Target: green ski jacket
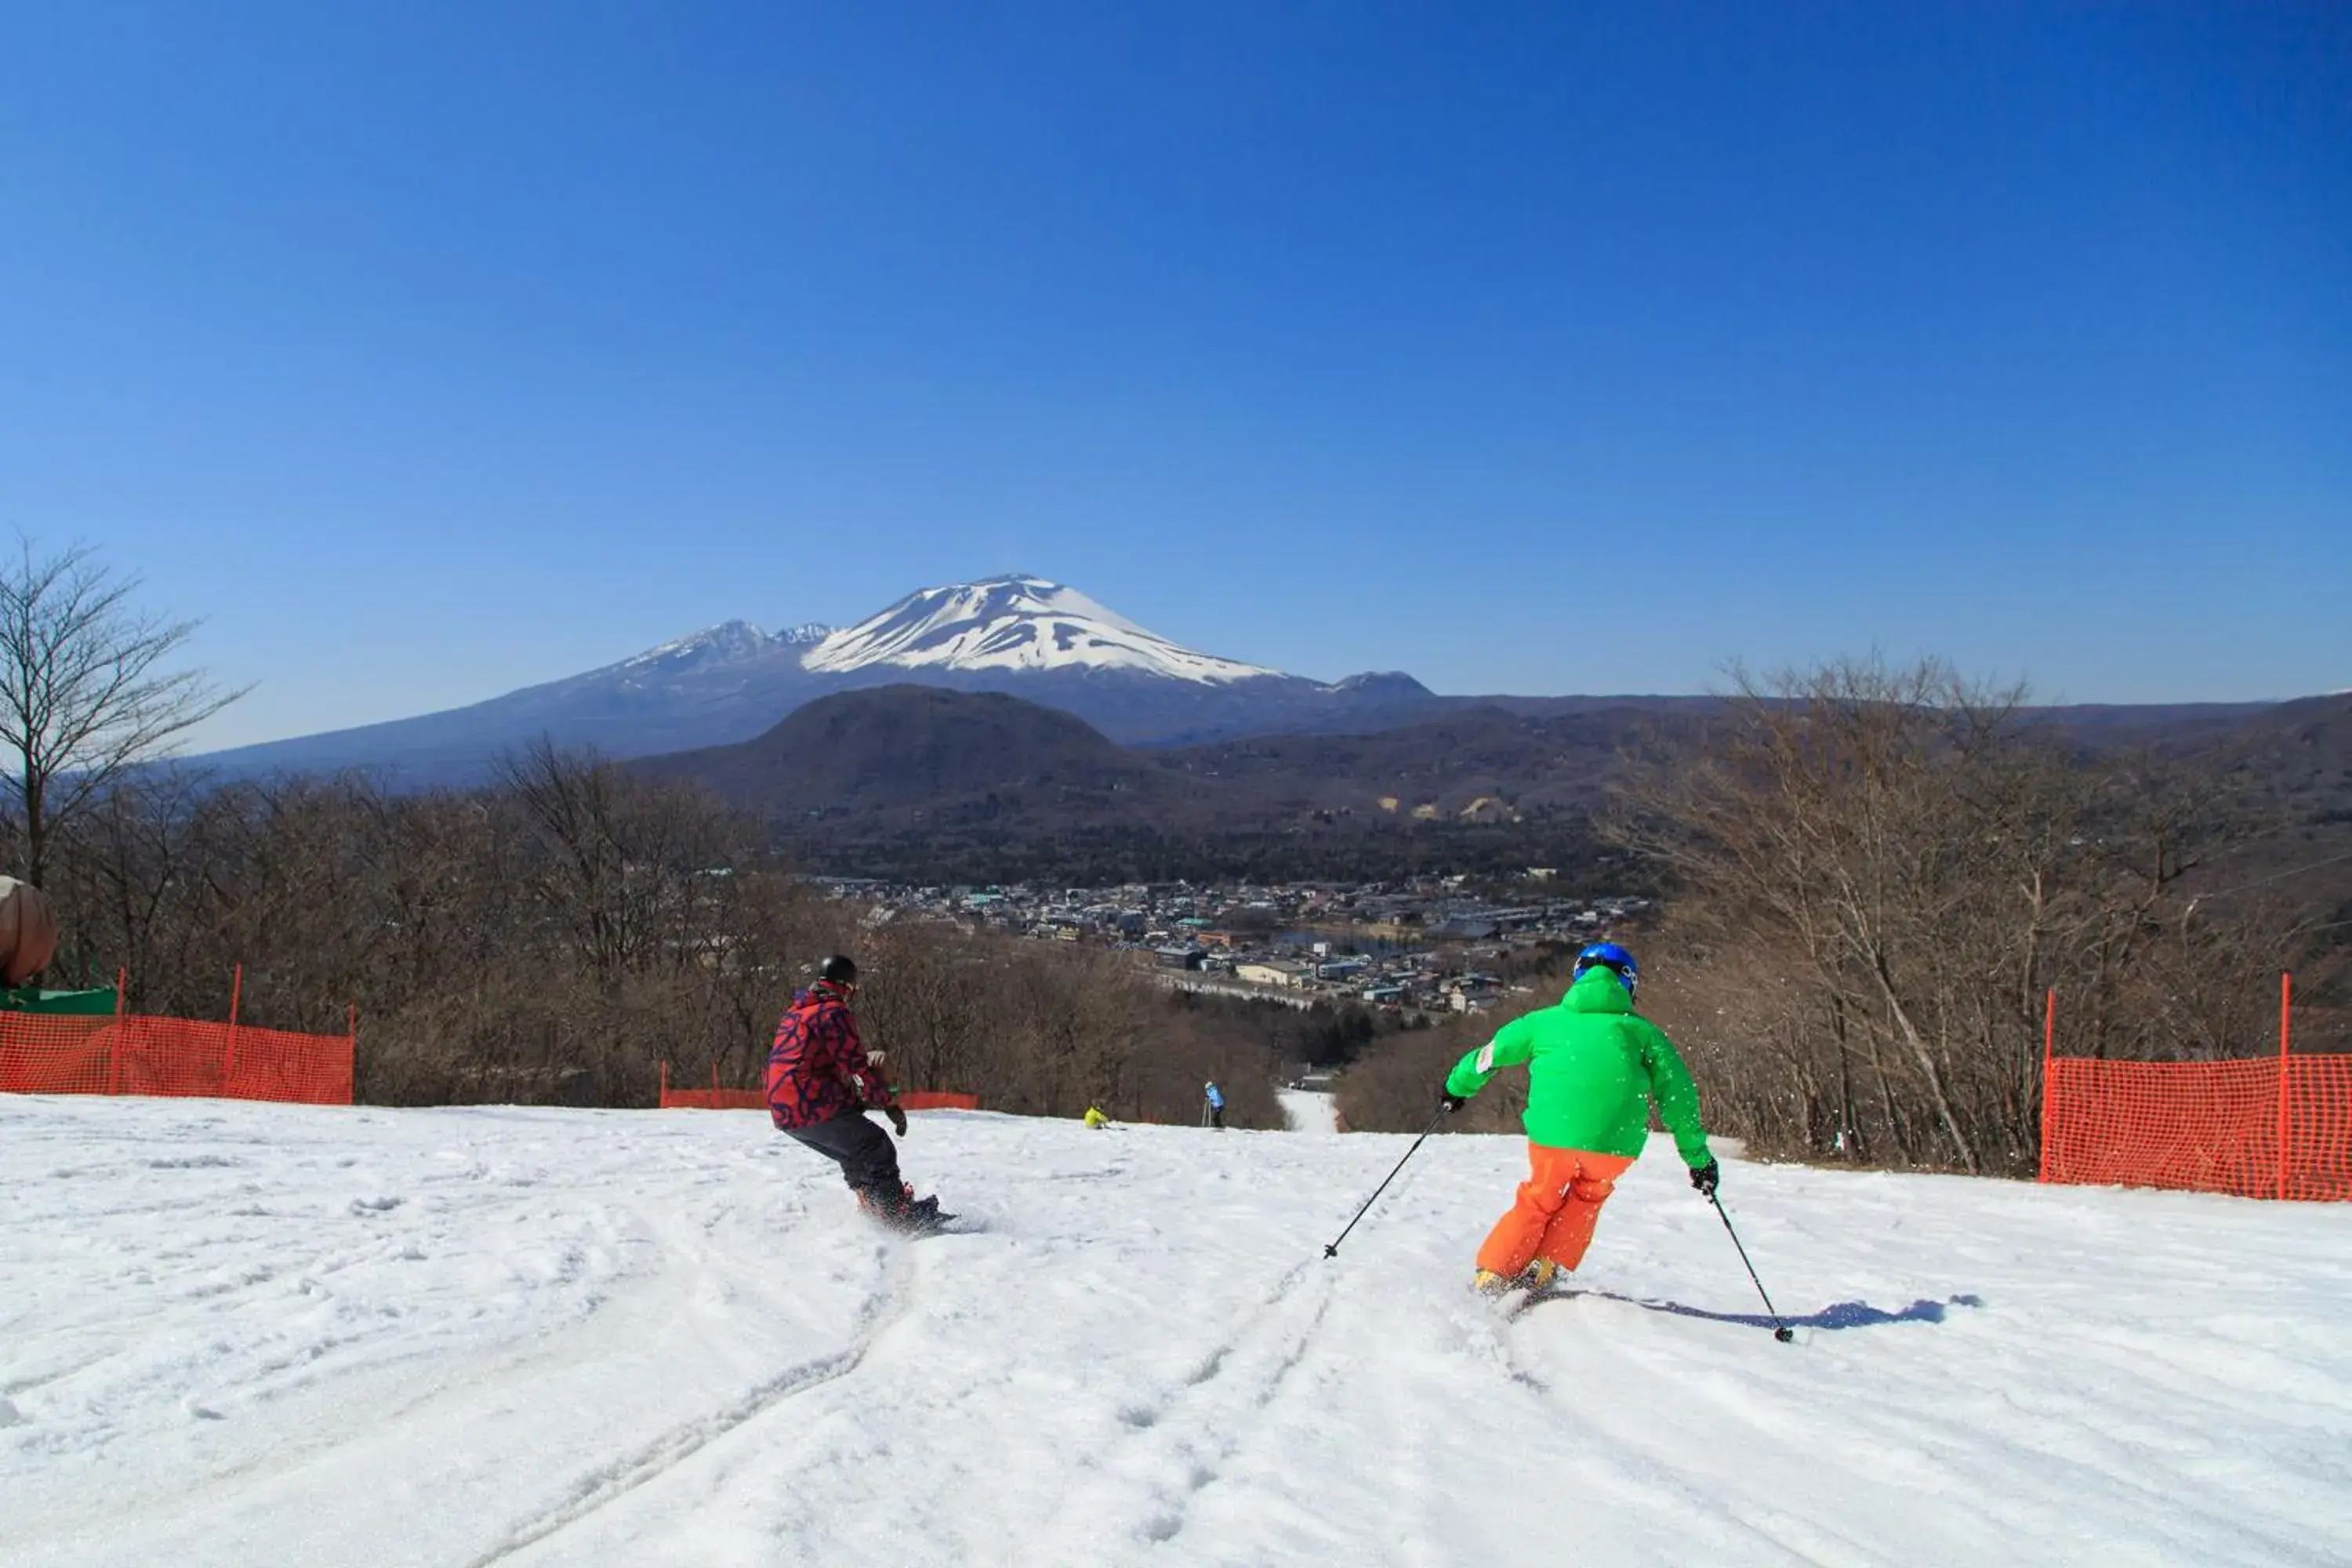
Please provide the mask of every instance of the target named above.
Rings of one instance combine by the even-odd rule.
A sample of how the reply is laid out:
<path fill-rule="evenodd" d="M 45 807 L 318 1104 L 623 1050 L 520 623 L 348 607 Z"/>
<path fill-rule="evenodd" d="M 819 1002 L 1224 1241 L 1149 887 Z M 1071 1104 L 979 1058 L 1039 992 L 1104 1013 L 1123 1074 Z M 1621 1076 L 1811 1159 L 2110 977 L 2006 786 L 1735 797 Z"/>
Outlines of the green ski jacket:
<path fill-rule="evenodd" d="M 1559 1005 L 1531 1013 L 1504 1026 L 1486 1047 L 1464 1056 L 1446 1079 L 1446 1092 L 1467 1098 L 1483 1089 L 1498 1068 L 1526 1064 L 1529 1068 L 1529 1097 L 1522 1123 L 1530 1141 L 1543 1146 L 1637 1157 L 1644 1146 L 1653 1099 L 1685 1163 L 1696 1170 L 1711 1161 L 1695 1087 L 1686 1068 L 1664 1032 L 1633 1012 L 1629 995 L 1612 971 L 1595 966 L 1575 981 Z"/>

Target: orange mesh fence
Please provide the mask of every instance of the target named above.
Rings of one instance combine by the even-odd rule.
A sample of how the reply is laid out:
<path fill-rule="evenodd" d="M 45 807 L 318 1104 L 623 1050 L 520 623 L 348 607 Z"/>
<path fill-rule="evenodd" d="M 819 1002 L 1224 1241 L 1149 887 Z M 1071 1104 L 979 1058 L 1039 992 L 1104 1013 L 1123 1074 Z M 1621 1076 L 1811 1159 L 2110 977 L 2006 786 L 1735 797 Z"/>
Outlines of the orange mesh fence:
<path fill-rule="evenodd" d="M 150 1016 L 72 1016 L 0 1012 L 0 1092 L 210 1097 L 317 1104 L 350 1104 L 352 1100 L 353 1038 Z"/>
<path fill-rule="evenodd" d="M 2288 1129 L 2284 1189 L 2281 1195 L 2292 1199 L 2352 1201 L 2352 1056 L 2330 1055 L 2289 1058 L 2287 1063 Z"/>
<path fill-rule="evenodd" d="M 2260 1058 L 2197 1062 L 2139 1062 L 2055 1057 L 2057 994 L 2051 992 L 2045 1018 L 2042 1180 L 2046 1182 L 2157 1186 L 2279 1199 L 2352 1201 L 2352 1054 L 2291 1054 L 2298 1022 L 2291 974 L 2280 974 L 2279 1054 Z"/>
<path fill-rule="evenodd" d="M 949 1091 L 909 1091 L 898 1095 L 898 1104 L 908 1110 L 942 1109 L 977 1110 L 980 1107 L 979 1097 L 975 1094 Z"/>
<path fill-rule="evenodd" d="M 2162 1064 L 2059 1058 L 2049 1064 L 2043 1180 L 2061 1183 L 2156 1186 L 2271 1198 L 2352 1200 L 2352 1056 L 2326 1056 Z M 2281 1125 L 2287 1131 L 2282 1161 Z"/>

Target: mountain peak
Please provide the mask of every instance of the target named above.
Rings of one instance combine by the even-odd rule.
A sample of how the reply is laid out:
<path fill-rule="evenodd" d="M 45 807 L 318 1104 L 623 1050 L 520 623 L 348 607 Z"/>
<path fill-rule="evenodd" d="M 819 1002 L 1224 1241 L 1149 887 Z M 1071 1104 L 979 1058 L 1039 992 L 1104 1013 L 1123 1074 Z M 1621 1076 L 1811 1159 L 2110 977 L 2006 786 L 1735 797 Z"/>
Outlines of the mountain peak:
<path fill-rule="evenodd" d="M 804 669 L 837 675 L 879 667 L 961 671 L 1119 670 L 1214 686 L 1276 676 L 1278 672 L 1192 651 L 1147 630 L 1072 588 L 1033 574 L 1017 574 L 919 590 L 867 620 L 827 637 L 803 658 Z"/>
<path fill-rule="evenodd" d="M 730 662 L 758 655 L 769 647 L 771 639 L 759 627 L 745 620 L 730 620 L 651 648 L 624 662 L 622 668 L 635 670 L 656 667 L 665 671 L 676 671 L 694 667 Z"/>

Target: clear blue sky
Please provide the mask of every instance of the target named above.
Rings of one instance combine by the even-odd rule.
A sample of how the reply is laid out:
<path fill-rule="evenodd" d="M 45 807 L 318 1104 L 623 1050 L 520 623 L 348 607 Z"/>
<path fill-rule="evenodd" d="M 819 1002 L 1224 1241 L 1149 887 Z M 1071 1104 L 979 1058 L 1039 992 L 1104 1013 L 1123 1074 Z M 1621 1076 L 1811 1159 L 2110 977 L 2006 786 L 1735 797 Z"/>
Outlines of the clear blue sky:
<path fill-rule="evenodd" d="M 1933 651 L 2074 700 L 2255 699 L 2352 685 L 2352 5 L 1121 5 L 82 4 L 14 6 L 0 52 L 0 530 L 96 544 L 166 609 L 206 617 L 196 657 L 256 693 L 201 737 L 217 745 L 429 710 L 592 667 L 714 621 L 855 620 L 915 586 L 1016 569 L 1060 578 L 1183 643 L 1319 677 L 1400 667 L 1448 691 L 1700 690 L 1727 661 Z"/>

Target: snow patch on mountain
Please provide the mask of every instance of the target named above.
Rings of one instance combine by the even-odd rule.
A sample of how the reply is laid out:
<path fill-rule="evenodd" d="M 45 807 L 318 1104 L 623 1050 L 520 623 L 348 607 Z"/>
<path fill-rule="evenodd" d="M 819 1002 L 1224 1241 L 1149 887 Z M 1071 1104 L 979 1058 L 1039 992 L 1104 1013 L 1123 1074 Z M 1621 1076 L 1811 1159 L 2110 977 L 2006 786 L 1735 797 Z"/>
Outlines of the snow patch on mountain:
<path fill-rule="evenodd" d="M 1033 576 L 1019 574 L 917 591 L 868 620 L 829 636 L 803 658 L 804 669 L 838 675 L 877 667 L 973 671 L 1093 669 L 1129 671 L 1211 685 L 1280 677 L 1280 672 L 1195 652 L 1147 630 L 1072 588 Z"/>
<path fill-rule="evenodd" d="M 769 648 L 772 639 L 756 626 L 738 618 L 657 646 L 623 662 L 622 668 L 629 670 L 657 670 L 667 672 L 755 657 Z"/>

